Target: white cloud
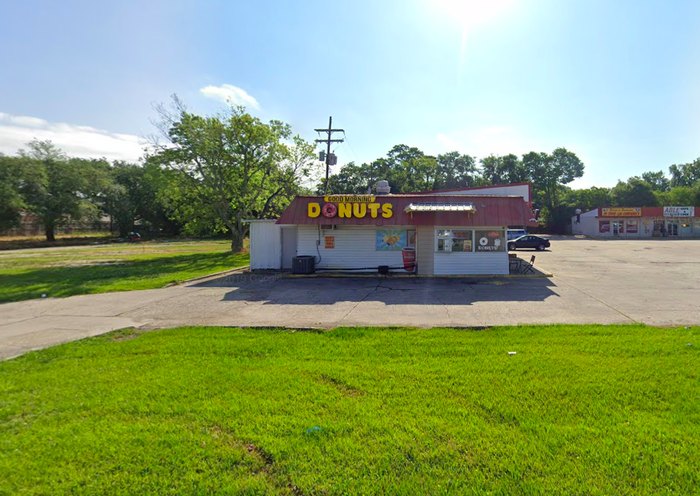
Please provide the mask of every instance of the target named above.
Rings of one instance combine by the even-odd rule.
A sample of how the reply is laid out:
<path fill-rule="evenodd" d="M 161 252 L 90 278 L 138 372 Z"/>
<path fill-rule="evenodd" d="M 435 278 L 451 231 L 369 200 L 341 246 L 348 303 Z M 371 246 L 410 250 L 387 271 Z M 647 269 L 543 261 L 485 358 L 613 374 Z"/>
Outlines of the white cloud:
<path fill-rule="evenodd" d="M 10 114 L 0 112 L 0 152 L 10 155 L 14 154 L 21 148 L 25 148 L 27 143 L 33 139 L 48 140 L 61 149 L 69 156 L 89 158 L 99 158 L 104 157 L 110 160 L 138 161 L 142 156 L 146 144 L 145 140 L 135 135 L 111 132 L 91 127 L 64 123 L 52 123 L 40 118 Z"/>
<path fill-rule="evenodd" d="M 240 105 L 254 109 L 259 110 L 260 106 L 257 100 L 243 89 L 229 84 L 223 84 L 220 86 L 214 86 L 210 85 L 200 89 L 200 92 L 206 97 L 218 100 L 231 105 Z"/>

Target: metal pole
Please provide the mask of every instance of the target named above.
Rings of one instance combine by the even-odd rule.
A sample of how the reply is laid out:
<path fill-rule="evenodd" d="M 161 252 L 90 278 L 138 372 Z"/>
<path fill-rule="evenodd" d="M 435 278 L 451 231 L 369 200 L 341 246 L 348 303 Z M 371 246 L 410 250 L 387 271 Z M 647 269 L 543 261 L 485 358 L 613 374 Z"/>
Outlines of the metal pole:
<path fill-rule="evenodd" d="M 332 132 L 332 116 L 329 116 L 328 135 L 327 147 L 326 158 L 326 171 L 324 191 L 324 195 L 327 194 L 328 190 L 330 159 L 331 138 Z"/>

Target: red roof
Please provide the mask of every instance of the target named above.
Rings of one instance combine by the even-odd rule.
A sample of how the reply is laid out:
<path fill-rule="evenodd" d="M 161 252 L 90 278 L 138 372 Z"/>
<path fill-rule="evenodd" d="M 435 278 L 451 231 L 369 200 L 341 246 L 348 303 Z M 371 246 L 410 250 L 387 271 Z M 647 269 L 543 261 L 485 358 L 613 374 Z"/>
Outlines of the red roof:
<path fill-rule="evenodd" d="M 343 225 L 433 225 L 456 226 L 516 226 L 535 225 L 529 220 L 534 218 L 530 208 L 523 198 L 514 196 L 510 197 L 413 194 L 415 195 L 396 195 L 376 196 L 375 203 L 384 204 L 389 202 L 392 206 L 392 215 L 389 219 L 381 217 L 381 210 L 375 219 L 368 214 L 362 218 L 347 218 L 318 216 L 314 218 L 308 216 L 308 204 L 314 202 L 322 206 L 326 203 L 322 196 L 312 196 L 296 197 L 278 220 L 277 224 L 310 225 L 328 224 Z M 472 203 L 476 209 L 476 213 L 464 212 L 421 212 L 407 213 L 403 210 L 411 203 L 417 204 L 432 203 L 446 204 L 453 203 L 457 204 Z"/>

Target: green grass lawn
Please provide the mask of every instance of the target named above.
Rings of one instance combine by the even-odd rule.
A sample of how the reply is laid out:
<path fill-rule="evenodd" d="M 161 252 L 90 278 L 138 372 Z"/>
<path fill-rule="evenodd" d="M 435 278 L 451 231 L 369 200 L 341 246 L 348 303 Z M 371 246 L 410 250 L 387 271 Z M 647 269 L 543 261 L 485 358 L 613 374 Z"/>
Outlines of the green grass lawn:
<path fill-rule="evenodd" d="M 547 326 L 480 330 L 340 329 L 322 333 L 281 330 L 214 328 L 185 328 L 143 333 L 124 331 L 31 353 L 0 365 L 0 494 L 294 494 L 551 494 L 632 495 L 697 494 L 700 487 L 700 327 L 672 329 L 637 326 Z"/>
<path fill-rule="evenodd" d="M 152 242 L 104 244 L 92 246 L 80 246 L 0 251 L 0 302 L 39 298 L 43 294 L 52 297 L 61 297 L 70 295 L 129 290 L 157 288 L 207 274 L 247 265 L 249 261 L 248 254 L 231 254 L 229 241 L 196 241 Z"/>

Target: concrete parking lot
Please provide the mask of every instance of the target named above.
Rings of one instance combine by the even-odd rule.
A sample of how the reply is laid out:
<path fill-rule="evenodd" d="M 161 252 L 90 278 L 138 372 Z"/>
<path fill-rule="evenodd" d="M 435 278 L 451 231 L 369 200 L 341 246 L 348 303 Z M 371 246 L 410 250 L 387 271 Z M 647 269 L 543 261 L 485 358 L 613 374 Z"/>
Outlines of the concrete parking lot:
<path fill-rule="evenodd" d="M 273 274 L 253 275 L 235 274 L 165 289 L 38 300 L 0 305 L 0 358 L 13 356 L 29 350 L 130 326 L 151 328 L 190 325 L 325 327 L 365 325 L 388 326 L 481 326 L 556 323 L 645 323 L 653 325 L 700 325 L 700 240 L 597 240 L 552 237 L 552 250 L 541 252 L 518 251 L 523 259 L 536 254 L 535 266 L 554 276 L 547 278 L 456 278 L 452 279 L 380 278 L 286 278 Z"/>

